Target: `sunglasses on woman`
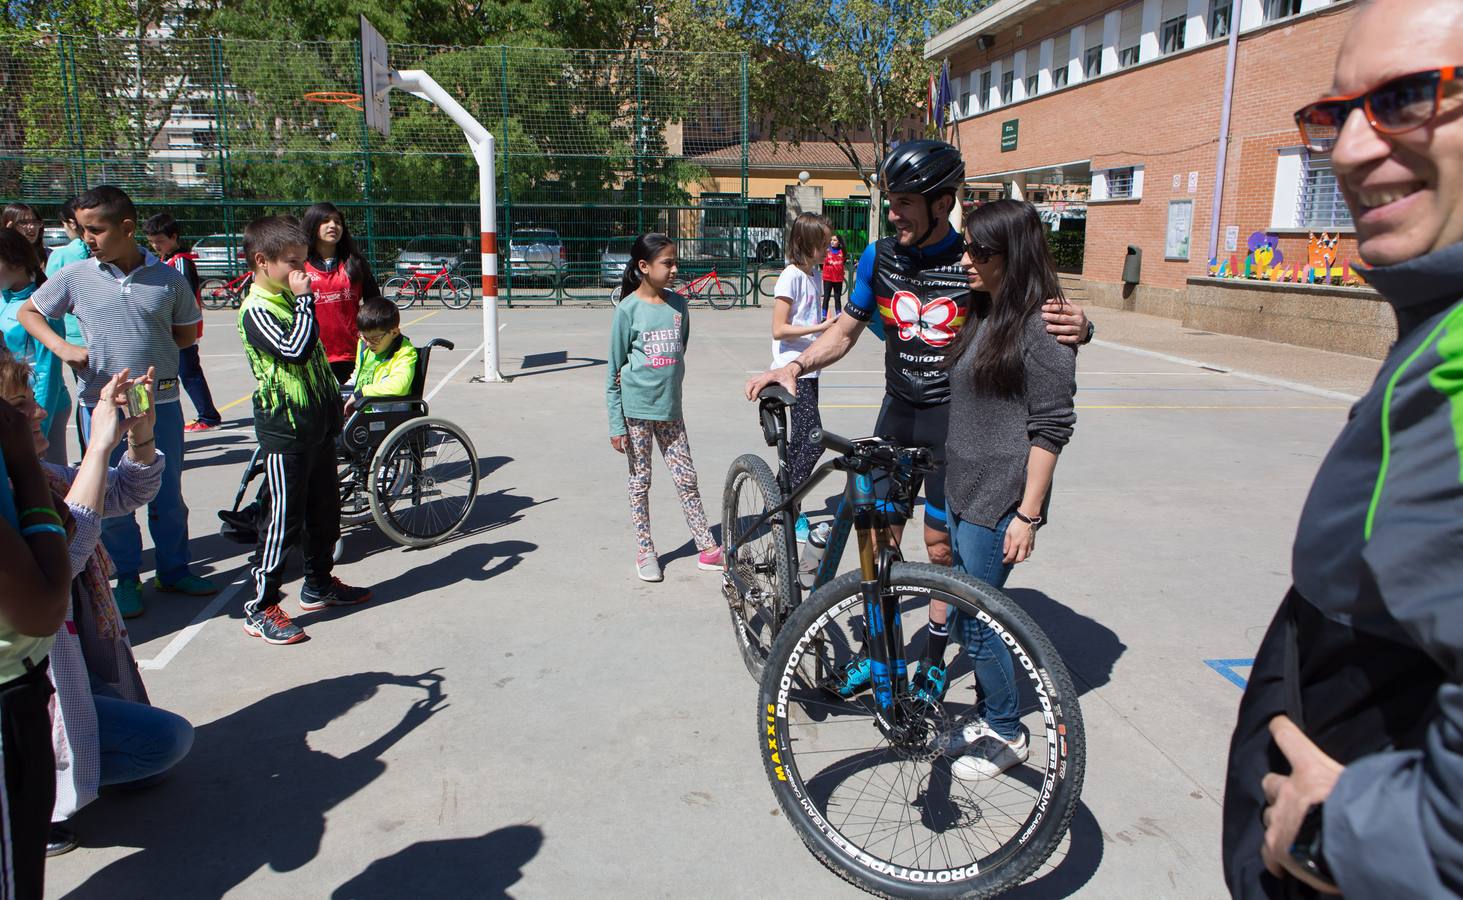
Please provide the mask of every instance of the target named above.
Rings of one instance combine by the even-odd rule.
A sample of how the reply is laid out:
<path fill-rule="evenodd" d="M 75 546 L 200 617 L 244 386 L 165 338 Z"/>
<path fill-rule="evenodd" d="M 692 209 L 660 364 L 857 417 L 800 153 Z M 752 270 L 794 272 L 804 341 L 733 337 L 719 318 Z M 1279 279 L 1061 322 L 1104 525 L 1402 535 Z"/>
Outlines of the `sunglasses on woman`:
<path fill-rule="evenodd" d="M 973 261 L 982 264 L 986 264 L 994 256 L 1001 255 L 1000 251 L 994 249 L 986 246 L 976 241 L 968 240 L 966 246 L 966 250 Z"/>
<path fill-rule="evenodd" d="M 1403 75 L 1389 80 L 1376 87 L 1349 95 L 1325 97 L 1298 110 L 1294 115 L 1306 150 L 1318 153 L 1329 152 L 1351 112 L 1360 107 L 1373 129 L 1382 134 L 1398 135 L 1423 127 L 1438 115 L 1445 84 L 1458 79 L 1463 66 L 1450 66 Z"/>

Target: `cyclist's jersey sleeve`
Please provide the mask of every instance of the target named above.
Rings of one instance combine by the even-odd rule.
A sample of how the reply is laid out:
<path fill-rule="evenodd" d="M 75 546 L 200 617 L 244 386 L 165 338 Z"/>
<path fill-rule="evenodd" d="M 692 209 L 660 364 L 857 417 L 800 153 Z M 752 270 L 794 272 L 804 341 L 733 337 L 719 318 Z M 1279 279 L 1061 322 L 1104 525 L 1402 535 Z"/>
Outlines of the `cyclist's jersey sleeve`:
<path fill-rule="evenodd" d="M 877 320 L 877 302 L 873 288 L 873 277 L 877 253 L 876 242 L 870 242 L 865 248 L 859 259 L 856 269 L 854 284 L 846 302 L 844 311 L 857 320 L 867 323 Z"/>

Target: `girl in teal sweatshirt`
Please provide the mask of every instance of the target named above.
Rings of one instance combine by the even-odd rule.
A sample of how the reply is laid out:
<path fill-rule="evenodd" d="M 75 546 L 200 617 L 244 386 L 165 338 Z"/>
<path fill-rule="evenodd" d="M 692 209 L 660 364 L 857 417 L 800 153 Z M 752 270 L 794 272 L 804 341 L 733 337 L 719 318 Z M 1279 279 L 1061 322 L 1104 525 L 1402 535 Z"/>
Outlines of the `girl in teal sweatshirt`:
<path fill-rule="evenodd" d="M 686 299 L 669 288 L 678 273 L 675 242 L 663 234 L 648 233 L 635 240 L 622 282 L 622 299 L 616 308 L 609 347 L 606 392 L 612 448 L 627 455 L 632 519 L 637 541 L 636 573 L 642 580 L 656 582 L 663 578 L 651 535 L 649 512 L 651 442 L 658 443 L 679 495 L 683 511 L 697 547 L 699 569 L 721 570 L 723 554 L 708 529 L 682 411 L 685 348 L 689 337 L 689 319 Z"/>

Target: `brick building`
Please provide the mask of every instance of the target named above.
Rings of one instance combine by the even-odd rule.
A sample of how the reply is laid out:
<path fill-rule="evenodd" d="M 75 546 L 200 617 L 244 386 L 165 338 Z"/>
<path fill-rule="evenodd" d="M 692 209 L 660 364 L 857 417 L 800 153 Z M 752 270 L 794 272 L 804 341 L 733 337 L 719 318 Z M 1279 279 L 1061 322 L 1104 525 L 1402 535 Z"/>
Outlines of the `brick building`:
<path fill-rule="evenodd" d="M 1196 326 L 1380 356 L 1390 340 L 1390 321 L 1367 289 L 1209 280 L 1209 258 L 1245 257 L 1251 233 L 1275 234 L 1287 263 L 1306 264 L 1308 232 L 1339 234 L 1336 263 L 1356 257 L 1350 219 L 1326 157 L 1306 153 L 1301 147 L 1292 112 L 1329 89 L 1336 50 L 1355 10 L 1355 0 L 999 0 L 927 41 L 926 57 L 949 61 L 956 119 L 951 136 L 967 157 L 968 187 L 977 200 L 1018 195 L 1035 203 L 1054 230 L 1083 232 L 1081 267 L 1087 302 L 1179 318 Z M 1233 81 L 1218 217 L 1214 214 L 1227 76 Z M 1123 283 L 1129 244 L 1142 250 L 1141 275 L 1134 286 Z"/>

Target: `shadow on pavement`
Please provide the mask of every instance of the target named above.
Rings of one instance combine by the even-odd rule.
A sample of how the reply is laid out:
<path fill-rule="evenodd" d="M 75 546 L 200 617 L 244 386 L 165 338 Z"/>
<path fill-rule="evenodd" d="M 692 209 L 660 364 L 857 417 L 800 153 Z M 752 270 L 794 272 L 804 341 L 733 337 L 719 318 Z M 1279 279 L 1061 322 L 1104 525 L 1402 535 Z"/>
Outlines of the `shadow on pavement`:
<path fill-rule="evenodd" d="M 242 467 L 251 457 L 254 451 L 250 448 L 229 449 L 219 453 L 204 456 L 200 456 L 190 452 L 185 453 L 184 471 L 223 467 Z"/>
<path fill-rule="evenodd" d="M 1079 800 L 1069 827 L 1069 841 L 1064 852 L 1060 846 L 1047 863 L 1049 869 L 1037 877 L 1010 891 L 1008 896 L 1032 900 L 1055 900 L 1075 895 L 1088 883 L 1098 870 L 1103 857 L 1103 835 L 1099 824 L 1086 804 Z"/>
<path fill-rule="evenodd" d="M 485 900 L 510 897 L 505 890 L 521 879 L 523 866 L 537 855 L 543 842 L 543 831 L 531 825 L 513 825 L 476 837 L 418 842 L 391 856 L 373 862 L 362 872 L 335 890 L 331 900 L 395 900 L 420 892 L 425 878 L 430 878 L 432 895 L 443 897 L 471 897 Z"/>
<path fill-rule="evenodd" d="M 371 585 L 372 599 L 360 607 L 330 607 L 314 612 L 300 614 L 293 617 L 295 622 L 304 627 L 355 613 L 368 611 L 393 602 L 436 593 L 453 586 L 472 581 L 484 582 L 506 573 L 520 564 L 526 555 L 538 549 L 538 544 L 512 540 L 493 543 L 471 543 L 459 547 L 446 557 L 427 561 L 386 580 Z"/>
<path fill-rule="evenodd" d="M 264 865 L 277 872 L 295 871 L 315 858 L 325 832 L 327 814 L 380 776 L 387 766 L 379 757 L 444 707 L 443 677 L 434 671 L 416 675 L 367 672 L 320 680 L 279 692 L 223 718 L 197 728 L 192 751 L 168 781 L 147 792 L 110 794 L 88 807 L 71 822 L 85 846 L 136 846 L 141 849 L 96 872 L 68 896 L 112 900 L 158 896 L 160 891 L 175 897 L 219 897 L 236 888 Z M 412 704 L 395 726 L 359 750 L 340 757 L 311 749 L 306 736 L 375 697 L 381 687 L 392 685 L 421 689 L 426 695 Z"/>
<path fill-rule="evenodd" d="M 1072 677 L 1079 696 L 1110 682 L 1115 664 L 1128 647 L 1117 634 L 1096 620 L 1077 612 L 1041 591 L 1032 588 L 1008 587 L 1003 590 L 1033 618 L 1054 644 Z"/>
<path fill-rule="evenodd" d="M 508 376 L 514 380 L 534 376 L 569 371 L 581 368 L 603 366 L 607 364 L 607 360 L 598 358 L 584 357 L 568 357 L 566 353 L 564 359 L 565 364 L 554 366 L 550 368 L 539 368 L 545 364 L 541 362 L 529 362 L 539 357 L 552 356 L 556 354 L 536 354 L 525 357 L 521 370 Z M 535 367 L 532 371 L 525 371 L 531 365 Z"/>

